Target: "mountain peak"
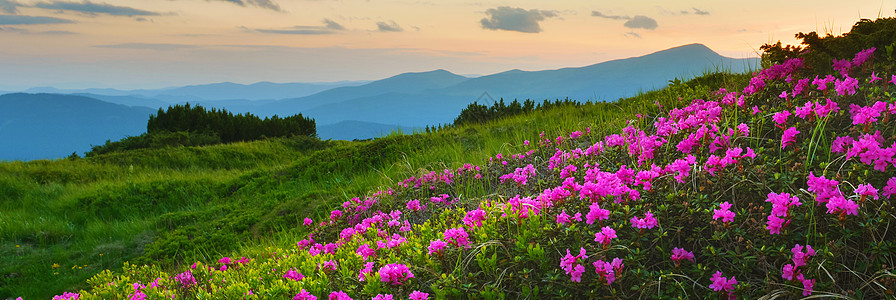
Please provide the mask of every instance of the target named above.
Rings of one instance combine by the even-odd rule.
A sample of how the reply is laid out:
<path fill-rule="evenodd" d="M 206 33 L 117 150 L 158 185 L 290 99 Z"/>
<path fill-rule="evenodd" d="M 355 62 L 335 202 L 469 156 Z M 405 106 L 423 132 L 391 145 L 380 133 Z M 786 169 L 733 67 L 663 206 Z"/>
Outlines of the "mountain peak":
<path fill-rule="evenodd" d="M 685 54 L 692 55 L 716 56 L 720 56 L 719 54 L 708 47 L 702 44 L 696 43 L 673 47 L 668 49 L 662 50 L 649 54 L 644 56 L 656 56 L 679 55 Z"/>

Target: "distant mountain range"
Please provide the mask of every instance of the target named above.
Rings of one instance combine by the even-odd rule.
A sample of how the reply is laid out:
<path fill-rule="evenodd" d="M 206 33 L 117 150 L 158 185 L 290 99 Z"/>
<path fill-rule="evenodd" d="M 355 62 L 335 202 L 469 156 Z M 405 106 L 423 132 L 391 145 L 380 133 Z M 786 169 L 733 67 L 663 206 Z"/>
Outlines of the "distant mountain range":
<path fill-rule="evenodd" d="M 379 136 L 397 129 L 409 132 L 431 125 L 451 123 L 464 107 L 478 99 L 483 105 L 503 97 L 506 101 L 531 99 L 537 102 L 566 98 L 582 101 L 609 101 L 664 87 L 672 78 L 689 79 L 706 71 L 723 70 L 741 72 L 758 67 L 758 59 L 737 59 L 724 57 L 701 44 L 691 44 L 661 51 L 643 56 L 610 61 L 582 67 L 537 71 L 514 70 L 472 78 L 454 74 L 445 70 L 402 74 L 371 82 L 350 81 L 329 83 L 275 83 L 263 82 L 247 85 L 228 83 L 198 85 L 152 90 L 123 90 L 105 89 L 59 90 L 51 88 L 36 88 L 25 91 L 45 93 L 37 95 L 19 94 L 4 95 L 0 104 L 0 160 L 19 159 L 56 158 L 89 150 L 89 146 L 144 132 L 148 115 L 170 105 L 188 102 L 208 107 L 223 108 L 235 113 L 252 113 L 263 117 L 272 115 L 287 116 L 301 113 L 317 120 L 319 136 L 325 139 L 361 139 Z M 92 109 L 78 109 L 76 115 L 65 116 L 66 109 L 73 114 L 78 104 Z M 110 129 L 98 128 L 100 120 Z M 31 121 L 21 116 L 34 116 Z M 479 98 L 486 94 L 494 98 Z M 70 132 L 63 137 L 58 132 Z"/>
<path fill-rule="evenodd" d="M 149 117 L 156 110 L 144 107 L 130 107 L 81 96 L 52 94 L 7 94 L 0 96 L 0 160 L 28 160 L 63 157 L 76 152 L 82 154 L 90 149 L 91 145 L 101 145 L 107 140 L 118 140 L 128 136 L 136 136 L 146 131 L 146 124 Z"/>

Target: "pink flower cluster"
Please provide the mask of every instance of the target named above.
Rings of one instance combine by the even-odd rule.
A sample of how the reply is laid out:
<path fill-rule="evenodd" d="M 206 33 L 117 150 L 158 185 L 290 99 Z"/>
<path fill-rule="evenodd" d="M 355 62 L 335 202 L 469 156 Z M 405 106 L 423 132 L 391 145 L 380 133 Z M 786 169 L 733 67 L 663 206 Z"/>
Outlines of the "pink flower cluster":
<path fill-rule="evenodd" d="M 585 270 L 583 266 L 578 263 L 580 259 L 583 261 L 588 258 L 585 248 L 580 248 L 580 252 L 579 255 L 573 256 L 567 248 L 567 255 L 562 258 L 561 257 L 560 266 L 565 272 L 571 276 L 571 281 L 576 282 L 581 282 L 581 277 Z"/>
<path fill-rule="evenodd" d="M 57 295 L 52 298 L 54 300 L 76 300 L 80 298 L 80 294 L 76 293 L 69 292 L 65 292 L 61 295 Z"/>
<path fill-rule="evenodd" d="M 184 272 L 179 274 L 174 277 L 177 282 L 181 284 L 181 287 L 185 288 L 189 288 L 197 283 L 193 275 L 191 270 L 188 270 Z"/>
<path fill-rule="evenodd" d="M 606 209 L 602 209 L 599 204 L 600 203 L 594 202 L 589 207 L 589 211 L 586 215 L 586 224 L 592 224 L 598 220 L 604 220 L 609 219 L 610 211 Z"/>
<path fill-rule="evenodd" d="M 365 263 L 364 268 L 359 271 L 359 276 L 358 274 L 359 281 L 366 281 L 366 277 L 368 277 L 368 275 L 372 275 L 373 273 L 374 262 L 369 262 Z"/>
<path fill-rule="evenodd" d="M 431 241 L 429 246 L 428 248 L 429 252 L 428 253 L 429 255 L 442 253 L 441 252 L 448 243 L 443 241 L 440 239 L 432 241 Z"/>
<path fill-rule="evenodd" d="M 299 281 L 303 279 L 305 276 L 293 269 L 291 269 L 287 271 L 283 277 L 284 278 L 291 279 L 295 281 Z"/>
<path fill-rule="evenodd" d="M 577 213 L 573 216 L 569 216 L 564 209 L 561 213 L 556 216 L 556 223 L 559 224 L 563 224 L 572 223 L 572 221 L 582 222 L 581 216 L 581 213 Z"/>
<path fill-rule="evenodd" d="M 606 280 L 606 284 L 609 285 L 613 283 L 616 279 L 616 274 L 622 271 L 623 267 L 624 267 L 623 260 L 619 258 L 615 258 L 610 262 L 605 262 L 601 260 L 596 260 L 593 264 L 595 271 L 598 275 Z"/>
<path fill-rule="evenodd" d="M 293 300 L 316 300 L 319 299 L 315 296 L 311 294 L 304 289 L 301 289 L 300 293 L 299 293 L 294 296 Z"/>
<path fill-rule="evenodd" d="M 609 245 L 612 239 L 617 238 L 616 231 L 610 227 L 606 226 L 602 228 L 600 232 L 595 233 L 595 237 L 594 242 L 598 242 L 606 247 L 606 245 Z"/>
<path fill-rule="evenodd" d="M 787 280 L 798 280 L 802 283 L 804 287 L 802 295 L 807 296 L 811 295 L 815 283 L 815 279 L 806 279 L 803 273 L 798 269 L 801 267 L 806 265 L 806 259 L 817 254 L 811 246 L 807 245 L 805 247 L 807 251 L 803 252 L 803 246 L 796 244 L 792 249 L 793 256 L 792 258 L 793 264 L 786 264 L 783 268 L 782 273 L 782 277 Z"/>
<path fill-rule="evenodd" d="M 789 127 L 791 128 L 786 129 L 782 135 L 781 140 L 781 149 L 785 149 L 787 146 L 792 144 L 795 142 L 795 138 L 797 134 L 802 133 L 799 131 L 794 127 Z"/>
<path fill-rule="evenodd" d="M 342 291 L 334 291 L 329 294 L 328 299 L 331 300 L 353 300 L 348 294 Z"/>
<path fill-rule="evenodd" d="M 456 247 L 463 247 L 467 249 L 471 248 L 471 243 L 469 240 L 469 236 L 463 227 L 456 228 L 451 228 L 446 230 L 443 235 L 445 240 L 449 243 Z"/>
<path fill-rule="evenodd" d="M 733 294 L 735 287 L 738 283 L 735 277 L 733 275 L 730 280 L 722 276 L 722 271 L 716 271 L 711 278 L 712 283 L 708 286 L 715 291 L 724 291 L 728 293 L 729 299 L 736 299 L 735 295 Z"/>
<path fill-rule="evenodd" d="M 482 221 L 486 220 L 486 215 L 484 210 L 480 209 L 475 209 L 477 210 L 468 211 L 463 219 L 464 224 L 471 228 L 476 227 L 482 227 Z"/>
<path fill-rule="evenodd" d="M 409 279 L 414 278 L 414 276 L 407 265 L 401 264 L 395 263 L 397 264 L 389 264 L 382 267 L 379 271 L 380 276 L 382 282 L 389 283 L 393 285 L 400 285 L 404 283 Z"/>
<path fill-rule="evenodd" d="M 839 183 L 835 180 L 831 179 L 826 179 L 824 176 L 816 177 L 811 171 L 807 183 L 809 192 L 816 192 L 816 201 L 819 203 L 826 203 L 827 213 L 834 214 L 840 214 L 841 218 L 845 217 L 845 215 L 857 215 L 859 207 L 857 203 L 850 199 L 846 199 L 840 191 L 838 187 Z"/>
<path fill-rule="evenodd" d="M 641 229 L 650 229 L 658 225 L 658 221 L 653 215 L 650 211 L 647 211 L 644 218 L 631 217 L 630 221 L 633 227 Z"/>
<path fill-rule="evenodd" d="M 685 259 L 694 262 L 694 256 L 693 252 L 687 251 L 686 250 L 681 248 L 676 247 L 672 249 L 672 254 L 670 258 L 675 262 L 676 267 L 680 266 L 680 261 Z"/>
<path fill-rule="evenodd" d="M 513 173 L 506 174 L 499 177 L 502 184 L 509 179 L 511 179 L 517 183 L 521 185 L 527 185 L 528 179 L 536 175 L 536 170 L 532 164 L 528 164 L 528 165 L 522 168 L 516 168 Z"/>
<path fill-rule="evenodd" d="M 887 199 L 888 199 L 894 195 L 896 195 L 896 177 L 891 177 L 888 181 L 886 185 L 883 189 L 883 196 L 887 197 Z"/>
<path fill-rule="evenodd" d="M 864 134 L 857 140 L 847 136 L 835 138 L 831 148 L 833 153 L 841 153 L 845 151 L 847 159 L 858 156 L 861 162 L 867 165 L 872 165 L 875 170 L 885 172 L 888 165 L 896 166 L 896 141 L 891 146 L 886 148 L 882 147 L 884 139 L 880 131 L 876 131 L 875 134 Z"/>
<path fill-rule="evenodd" d="M 731 207 L 733 205 L 726 201 L 720 204 L 720 208 L 714 210 L 713 221 L 721 218 L 723 222 L 728 223 L 734 221 L 735 213 L 729 210 Z"/>
<path fill-rule="evenodd" d="M 789 215 L 789 209 L 794 206 L 799 206 L 802 204 L 797 196 L 792 196 L 788 193 L 783 193 L 779 194 L 772 192 L 767 195 L 767 202 L 772 202 L 772 211 L 768 217 L 767 228 L 771 234 L 780 234 L 783 227 L 790 223 L 790 221 L 786 219 Z"/>

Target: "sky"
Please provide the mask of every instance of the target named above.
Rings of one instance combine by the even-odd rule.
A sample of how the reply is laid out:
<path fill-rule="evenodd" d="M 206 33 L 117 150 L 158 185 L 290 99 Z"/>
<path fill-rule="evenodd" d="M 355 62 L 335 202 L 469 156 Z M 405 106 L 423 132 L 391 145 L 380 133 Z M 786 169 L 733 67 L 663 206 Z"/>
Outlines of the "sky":
<path fill-rule="evenodd" d="M 639 56 L 685 44 L 700 43 L 727 57 L 757 57 L 760 45 L 771 42 L 797 43 L 793 36 L 796 32 L 844 33 L 860 18 L 894 17 L 896 0 L 858 1 L 826 0 L 804 1 L 711 1 L 707 0 L 657 1 L 556 0 L 548 1 L 432 0 L 0 0 L 0 90 L 19 90 L 31 87 L 140 89 L 220 82 L 254 83 L 260 81 L 283 82 L 326 82 L 346 80 L 375 80 L 402 73 L 443 69 L 462 75 L 486 75 L 514 69 L 537 70 L 584 66 L 610 60 Z"/>

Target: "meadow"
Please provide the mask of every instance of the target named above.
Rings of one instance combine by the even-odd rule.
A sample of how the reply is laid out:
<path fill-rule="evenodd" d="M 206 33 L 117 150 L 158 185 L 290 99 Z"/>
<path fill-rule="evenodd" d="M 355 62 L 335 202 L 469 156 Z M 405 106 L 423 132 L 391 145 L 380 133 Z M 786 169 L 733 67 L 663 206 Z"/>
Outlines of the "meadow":
<path fill-rule="evenodd" d="M 398 134 L 363 142 L 318 141 L 310 138 L 282 138 L 215 146 L 136 150 L 103 154 L 85 159 L 0 163 L 0 199 L 6 199 L 0 212 L 0 253 L 7 259 L 0 263 L 0 297 L 72 299 L 320 299 L 687 298 L 895 298 L 896 234 L 889 228 L 896 212 L 890 198 L 896 193 L 896 94 L 896 42 L 873 34 L 895 28 L 893 18 L 858 22 L 851 35 L 826 37 L 804 49 L 768 47 L 763 69 L 750 74 L 708 73 L 687 82 L 675 80 L 666 88 L 610 103 L 559 106 L 481 123 L 446 127 L 430 133 Z"/>

